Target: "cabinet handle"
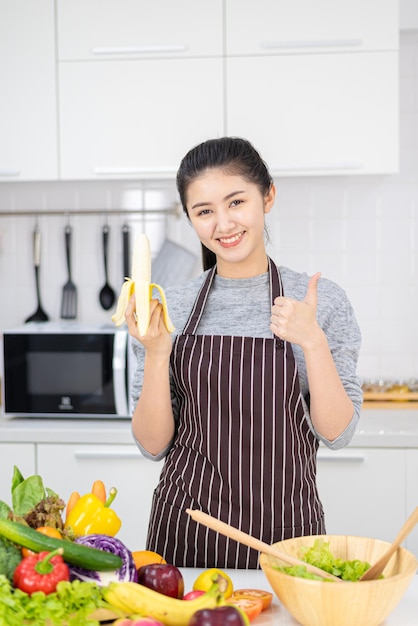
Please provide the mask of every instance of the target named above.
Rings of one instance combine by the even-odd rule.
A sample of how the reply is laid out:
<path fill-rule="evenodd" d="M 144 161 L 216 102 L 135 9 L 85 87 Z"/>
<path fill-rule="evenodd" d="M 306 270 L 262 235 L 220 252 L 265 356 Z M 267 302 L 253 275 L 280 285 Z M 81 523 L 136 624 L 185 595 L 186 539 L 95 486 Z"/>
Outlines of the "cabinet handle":
<path fill-rule="evenodd" d="M 96 459 L 125 459 L 123 460 L 132 459 L 139 460 L 144 458 L 139 449 L 135 450 L 135 449 L 123 451 L 124 450 L 114 450 L 116 451 L 108 450 L 106 451 L 102 450 L 87 449 L 89 450 L 76 450 L 74 453 L 75 458 L 87 460 L 90 459 L 98 460 Z"/>
<path fill-rule="evenodd" d="M 314 48 L 330 48 L 353 47 L 358 47 L 363 45 L 363 39 L 354 38 L 352 39 L 328 40 L 300 40 L 278 41 L 269 41 L 260 43 L 260 47 L 263 49 L 291 49 Z"/>
<path fill-rule="evenodd" d="M 93 171 L 97 175 L 139 175 L 137 174 L 155 175 L 168 174 L 170 176 L 176 172 L 175 168 L 169 167 L 154 167 L 156 168 L 148 167 L 133 167 L 95 167 Z"/>
<path fill-rule="evenodd" d="M 347 455 L 333 456 L 329 455 L 326 456 L 318 455 L 317 460 L 318 462 L 335 463 L 343 463 L 347 462 L 352 463 L 361 463 L 366 460 L 365 456 L 361 454 L 351 454 L 353 455 L 345 454 Z"/>
<path fill-rule="evenodd" d="M 14 170 L 0 169 L 0 177 L 19 177 L 21 174 L 20 170 Z"/>
<path fill-rule="evenodd" d="M 319 171 L 332 170 L 336 171 L 341 170 L 360 170 L 364 168 L 364 164 L 361 162 L 340 162 L 328 163 L 324 162 L 315 164 L 303 163 L 291 165 L 274 165 L 270 168 L 273 172 L 292 171 Z"/>
<path fill-rule="evenodd" d="M 135 46 L 105 47 L 95 47 L 91 49 L 92 55 L 118 55 L 143 54 L 154 53 L 177 52 L 183 52 L 187 50 L 187 46 L 182 44 L 175 45 L 157 45 Z"/>

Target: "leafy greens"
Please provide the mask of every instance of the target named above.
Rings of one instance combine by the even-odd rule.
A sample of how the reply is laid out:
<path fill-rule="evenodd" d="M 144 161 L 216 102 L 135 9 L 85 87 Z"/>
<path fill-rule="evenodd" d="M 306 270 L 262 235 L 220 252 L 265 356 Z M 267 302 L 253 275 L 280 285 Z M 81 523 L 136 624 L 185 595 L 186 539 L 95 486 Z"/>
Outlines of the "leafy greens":
<path fill-rule="evenodd" d="M 27 623 L 33 626 L 43 626 L 47 623 L 54 626 L 99 626 L 99 622 L 89 617 L 98 607 L 109 608 L 108 604 L 103 599 L 100 590 L 96 584 L 76 580 L 72 582 L 62 581 L 58 584 L 56 591 L 46 595 L 42 592 L 37 592 L 29 595 L 18 589 L 14 589 L 5 576 L 0 575 L 0 624 L 7 624 L 7 626 L 20 626 Z"/>
<path fill-rule="evenodd" d="M 346 581 L 358 581 L 364 572 L 370 568 L 370 563 L 358 560 L 350 560 L 344 561 L 343 559 L 335 557 L 330 550 L 330 544 L 322 539 L 316 539 L 311 547 L 306 546 L 301 548 L 301 558 L 309 564 L 317 567 Z M 320 577 L 307 571 L 304 566 L 286 566 L 282 567 L 277 567 L 278 570 L 293 576 L 301 577 L 316 580 L 325 580 Z"/>

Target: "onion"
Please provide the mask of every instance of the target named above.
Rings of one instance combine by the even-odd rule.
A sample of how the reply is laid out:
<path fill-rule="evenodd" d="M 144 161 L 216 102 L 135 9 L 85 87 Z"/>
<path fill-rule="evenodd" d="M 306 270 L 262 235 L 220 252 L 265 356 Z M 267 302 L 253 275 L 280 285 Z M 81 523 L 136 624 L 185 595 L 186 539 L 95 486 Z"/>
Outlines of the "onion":
<path fill-rule="evenodd" d="M 132 554 L 122 541 L 114 537 L 102 534 L 92 534 L 79 537 L 74 542 L 87 546 L 106 551 L 121 557 L 122 561 L 122 566 L 114 572 L 91 571 L 77 566 L 70 565 L 70 581 L 77 579 L 87 582 L 95 582 L 100 586 L 106 586 L 111 582 L 117 582 L 130 581 L 137 582 L 137 572 Z"/>

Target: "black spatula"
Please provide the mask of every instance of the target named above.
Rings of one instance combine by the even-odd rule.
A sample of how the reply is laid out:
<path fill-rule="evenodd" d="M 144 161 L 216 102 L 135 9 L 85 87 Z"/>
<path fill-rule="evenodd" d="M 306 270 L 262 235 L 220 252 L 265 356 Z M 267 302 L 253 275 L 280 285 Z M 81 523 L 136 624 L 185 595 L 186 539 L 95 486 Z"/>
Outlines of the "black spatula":
<path fill-rule="evenodd" d="M 42 307 L 41 301 L 40 290 L 40 269 L 41 247 L 41 234 L 37 225 L 34 230 L 33 237 L 33 244 L 34 264 L 36 288 L 37 304 L 37 308 L 35 312 L 29 317 L 25 321 L 25 323 L 36 321 L 41 322 L 48 321 L 49 317 Z"/>

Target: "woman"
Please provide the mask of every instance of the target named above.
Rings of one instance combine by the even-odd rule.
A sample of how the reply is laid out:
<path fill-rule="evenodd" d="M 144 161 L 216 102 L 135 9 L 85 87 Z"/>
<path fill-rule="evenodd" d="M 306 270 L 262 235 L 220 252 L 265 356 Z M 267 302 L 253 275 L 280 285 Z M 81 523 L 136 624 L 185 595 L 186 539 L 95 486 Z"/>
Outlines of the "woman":
<path fill-rule="evenodd" d="M 363 394 L 355 373 L 360 343 L 360 331 L 344 291 L 318 273 L 311 277 L 277 265 L 267 256 L 265 244 L 265 216 L 275 204 L 275 187 L 264 162 L 250 143 L 240 138 L 212 139 L 192 149 L 182 160 L 177 177 L 177 187 L 184 210 L 202 245 L 204 273 L 187 285 L 166 290 L 169 312 L 176 329 L 172 338 L 164 327 L 161 304 L 153 299 L 149 330 L 140 338 L 135 321 L 133 298 L 125 313 L 138 363 L 133 389 L 135 408 L 132 421 L 133 435 L 144 455 L 154 459 L 166 458 L 154 496 L 146 548 L 162 554 L 168 562 L 181 566 L 233 568 L 258 568 L 258 553 L 193 522 L 185 512 L 186 508 L 199 509 L 269 543 L 295 536 L 325 533 L 324 516 L 316 485 L 316 456 L 319 440 L 335 450 L 350 443 L 359 415 Z"/>

